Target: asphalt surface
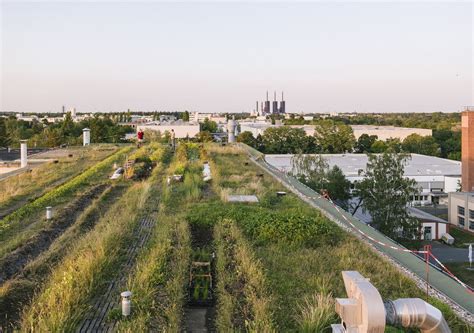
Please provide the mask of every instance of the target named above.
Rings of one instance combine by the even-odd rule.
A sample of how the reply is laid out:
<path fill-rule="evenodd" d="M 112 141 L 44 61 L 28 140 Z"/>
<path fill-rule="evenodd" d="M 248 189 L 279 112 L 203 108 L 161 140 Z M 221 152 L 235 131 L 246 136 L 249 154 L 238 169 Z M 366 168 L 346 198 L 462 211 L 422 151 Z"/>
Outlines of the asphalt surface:
<path fill-rule="evenodd" d="M 440 261 L 444 263 L 459 262 L 468 262 L 468 248 L 455 248 L 442 244 L 433 241 L 432 246 L 432 252 Z"/>
<path fill-rule="evenodd" d="M 384 235 L 375 229 L 355 218 L 351 214 L 336 207 L 330 202 L 322 197 L 316 192 L 295 179 L 294 177 L 288 176 L 265 162 L 261 153 L 245 145 L 241 145 L 249 154 L 256 163 L 302 199 L 319 210 L 332 221 L 350 228 L 354 234 L 359 235 L 359 231 L 355 230 L 351 223 L 358 229 L 377 242 L 370 241 L 380 252 L 388 256 L 422 280 L 425 280 L 426 274 L 424 261 L 414 254 L 400 250 L 405 248 Z M 431 287 L 439 291 L 472 315 L 474 312 L 474 294 L 469 292 L 467 289 L 446 274 L 436 269 L 431 269 L 429 280 Z M 378 244 L 377 241 L 384 242 L 385 246 Z"/>
<path fill-rule="evenodd" d="M 7 149 L 0 149 L 0 161 L 12 161 L 20 159 L 20 149 L 11 149 L 9 153 Z M 37 148 L 27 149 L 27 156 L 39 153 L 48 150 L 46 149 Z"/>

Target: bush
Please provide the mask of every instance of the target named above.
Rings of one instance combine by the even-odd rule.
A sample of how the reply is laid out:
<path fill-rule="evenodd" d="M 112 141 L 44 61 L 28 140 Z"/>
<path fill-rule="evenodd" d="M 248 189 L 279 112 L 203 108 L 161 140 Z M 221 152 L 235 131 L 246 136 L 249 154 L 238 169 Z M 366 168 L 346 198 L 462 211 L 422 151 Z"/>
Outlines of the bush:
<path fill-rule="evenodd" d="M 188 222 L 203 225 L 211 226 L 224 217 L 235 220 L 243 229 L 246 234 L 258 243 L 262 244 L 280 242 L 291 245 L 301 245 L 311 247 L 316 247 L 324 245 L 335 245 L 341 240 L 343 236 L 339 228 L 320 215 L 310 211 L 294 208 L 276 211 L 261 207 L 237 204 L 233 205 L 223 205 L 219 202 L 205 204 L 201 204 L 193 209 L 187 216 Z"/>

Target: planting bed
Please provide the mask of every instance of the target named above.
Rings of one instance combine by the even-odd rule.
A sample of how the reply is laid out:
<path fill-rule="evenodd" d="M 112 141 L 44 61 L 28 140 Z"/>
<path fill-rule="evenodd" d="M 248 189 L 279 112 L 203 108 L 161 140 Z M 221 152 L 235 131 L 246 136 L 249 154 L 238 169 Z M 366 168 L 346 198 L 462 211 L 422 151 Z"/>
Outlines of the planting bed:
<path fill-rule="evenodd" d="M 112 202 L 122 195 L 127 185 L 123 185 L 113 186 L 108 188 L 83 211 L 76 219 L 72 225 L 68 228 L 44 251 L 35 259 L 27 263 L 25 267 L 21 269 L 15 277 L 6 281 L 0 288 L 0 312 L 2 315 L 0 318 L 0 327 L 10 327 L 14 326 L 19 317 L 21 311 L 29 302 L 35 291 L 39 289 L 57 263 L 63 258 L 74 243 L 85 233 L 91 230 L 101 215 L 105 213 Z"/>
<path fill-rule="evenodd" d="M 77 174 L 102 160 L 117 150 L 118 146 L 108 145 L 99 145 L 83 148 L 69 149 L 67 154 L 58 158 L 56 164 L 52 160 L 43 164 L 33 166 L 27 171 L 0 181 L 0 220 L 26 203 L 30 202 L 56 187 L 64 183 Z"/>
<path fill-rule="evenodd" d="M 47 206 L 52 206 L 57 210 L 63 208 L 73 196 L 107 179 L 111 173 L 113 164 L 120 161 L 131 151 L 132 147 L 126 147 L 91 167 L 76 177 L 46 193 L 42 196 L 23 206 L 7 216 L 0 221 L 0 258 L 4 256 L 5 254 L 14 250 L 28 239 L 41 230 L 45 225 L 43 217 Z"/>
<path fill-rule="evenodd" d="M 103 184 L 92 187 L 89 191 L 84 193 L 68 205 L 58 214 L 53 218 L 49 224 L 38 233 L 33 236 L 15 250 L 3 257 L 0 261 L 0 285 L 8 279 L 12 278 L 16 274 L 22 270 L 28 262 L 35 259 L 38 255 L 49 247 L 57 237 L 61 235 L 68 227 L 72 225 L 80 214 L 86 209 L 88 205 L 104 191 L 108 185 Z"/>

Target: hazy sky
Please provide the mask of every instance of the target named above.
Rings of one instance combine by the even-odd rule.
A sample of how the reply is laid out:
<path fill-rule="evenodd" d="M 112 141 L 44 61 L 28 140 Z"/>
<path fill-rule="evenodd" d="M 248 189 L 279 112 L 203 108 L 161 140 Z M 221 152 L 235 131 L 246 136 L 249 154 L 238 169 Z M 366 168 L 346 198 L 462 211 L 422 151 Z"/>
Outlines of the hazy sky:
<path fill-rule="evenodd" d="M 465 105 L 474 105 L 473 88 L 473 5 L 471 1 L 450 3 L 326 2 L 260 2 L 204 3 L 140 2 L 24 2 L 0 0 L 1 20 L 1 81 L 0 110 L 47 112 L 60 111 L 62 105 L 74 106 L 80 111 L 163 110 L 197 110 L 203 112 L 228 112 L 251 111 L 255 106 L 255 100 L 264 100 L 266 91 L 284 90 L 288 112 L 349 112 L 403 112 L 458 111 Z"/>

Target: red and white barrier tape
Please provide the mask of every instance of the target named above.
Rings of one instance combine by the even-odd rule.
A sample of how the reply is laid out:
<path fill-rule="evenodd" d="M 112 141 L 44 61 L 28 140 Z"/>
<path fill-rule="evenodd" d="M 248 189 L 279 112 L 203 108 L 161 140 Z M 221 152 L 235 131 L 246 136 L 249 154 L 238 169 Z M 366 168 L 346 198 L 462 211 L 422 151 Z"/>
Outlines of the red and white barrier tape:
<path fill-rule="evenodd" d="M 327 200 L 333 205 L 336 210 L 349 225 L 359 233 L 373 242 L 385 247 L 404 252 L 408 253 L 421 254 L 427 254 L 434 259 L 437 264 L 452 278 L 463 287 L 471 294 L 474 294 L 474 291 L 451 272 L 450 272 L 448 268 L 437 259 L 432 253 L 428 251 L 418 250 L 411 250 L 390 245 L 375 239 L 358 228 L 343 214 L 338 206 L 329 198 L 325 200 Z M 305 196 L 309 199 L 325 199 L 320 195 L 316 197 L 309 197 L 300 192 L 304 196 Z M 280 172 L 284 175 L 290 180 L 288 176 L 283 169 L 282 171 L 278 170 Z M 309 187 L 302 183 L 300 183 L 312 191 L 314 191 Z M 291 187 L 291 182 L 289 182 L 289 183 Z"/>

